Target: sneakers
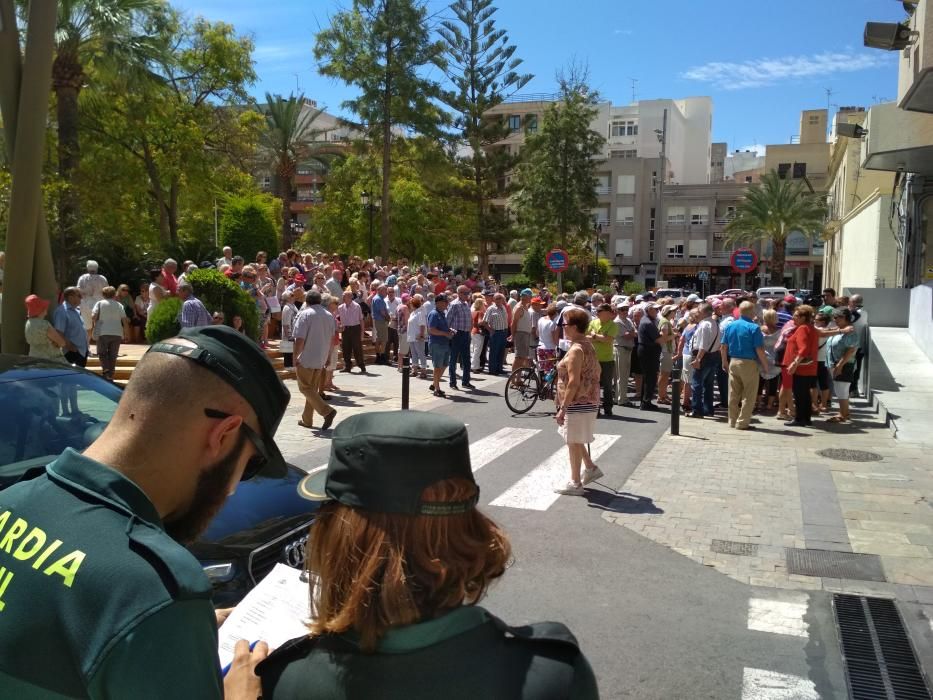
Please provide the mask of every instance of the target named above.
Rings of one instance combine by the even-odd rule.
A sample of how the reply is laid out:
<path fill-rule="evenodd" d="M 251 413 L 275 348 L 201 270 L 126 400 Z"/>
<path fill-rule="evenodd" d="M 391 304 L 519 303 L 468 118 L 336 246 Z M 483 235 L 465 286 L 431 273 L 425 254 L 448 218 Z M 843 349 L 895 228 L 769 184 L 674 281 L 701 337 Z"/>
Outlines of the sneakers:
<path fill-rule="evenodd" d="M 604 474 L 598 466 L 594 466 L 594 468 L 590 469 L 584 469 L 582 476 L 582 484 L 585 485 L 590 483 L 604 476 Z"/>
<path fill-rule="evenodd" d="M 578 485 L 571 481 L 563 487 L 555 489 L 555 493 L 563 495 L 581 496 L 584 495 L 585 491 L 582 484 Z"/>

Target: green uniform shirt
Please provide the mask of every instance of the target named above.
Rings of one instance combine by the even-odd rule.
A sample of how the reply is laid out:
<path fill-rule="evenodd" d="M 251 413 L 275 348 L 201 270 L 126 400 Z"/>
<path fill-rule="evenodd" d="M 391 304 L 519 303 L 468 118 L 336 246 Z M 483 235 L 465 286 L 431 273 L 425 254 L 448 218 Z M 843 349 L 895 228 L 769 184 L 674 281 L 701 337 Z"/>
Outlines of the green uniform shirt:
<path fill-rule="evenodd" d="M 609 338 L 607 341 L 601 341 L 593 340 L 592 344 L 595 350 L 596 357 L 599 362 L 609 362 L 614 361 L 614 338 L 618 335 L 619 329 L 618 325 L 611 319 L 603 324 L 598 318 L 591 321 L 588 327 L 588 333 L 603 335 Z"/>
<path fill-rule="evenodd" d="M 599 698 L 595 674 L 570 633 L 562 624 L 546 623 L 511 629 L 479 606 L 463 606 L 435 619 L 387 631 L 374 654 L 361 653 L 355 634 L 331 635 L 316 639 L 302 638 L 283 645 L 258 667 L 264 700 L 333 700 L 349 698 L 379 698 L 383 700 L 412 700 L 442 697 L 446 700 L 476 700 L 480 698 L 501 698 L 539 700 L 595 700 Z"/>
<path fill-rule="evenodd" d="M 222 684 L 218 665 L 216 620 L 211 602 L 211 586 L 196 558 L 166 534 L 155 507 L 137 485 L 113 469 L 68 449 L 39 476 L 0 491 L 0 697 L 21 700 L 36 698 L 222 698 Z"/>

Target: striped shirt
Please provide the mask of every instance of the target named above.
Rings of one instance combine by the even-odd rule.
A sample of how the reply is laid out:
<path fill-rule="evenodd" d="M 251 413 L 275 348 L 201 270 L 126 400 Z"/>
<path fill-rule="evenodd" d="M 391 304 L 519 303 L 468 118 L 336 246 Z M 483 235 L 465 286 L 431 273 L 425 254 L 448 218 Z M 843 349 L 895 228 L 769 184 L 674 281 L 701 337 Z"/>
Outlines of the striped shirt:
<path fill-rule="evenodd" d="M 212 319 L 211 315 L 201 301 L 195 297 L 191 296 L 183 302 L 182 308 L 180 314 L 180 324 L 182 328 L 190 328 L 208 326 L 212 324 Z"/>
<path fill-rule="evenodd" d="M 509 328 L 509 316 L 508 312 L 504 306 L 500 307 L 498 304 L 493 304 L 487 309 L 484 317 L 484 321 L 489 324 L 490 328 L 494 331 L 507 331 Z"/>
<path fill-rule="evenodd" d="M 472 328 L 472 321 L 470 305 L 458 299 L 449 304 L 446 318 L 451 329 L 458 331 L 470 332 Z"/>
<path fill-rule="evenodd" d="M 337 313 L 337 317 L 340 323 L 344 327 L 351 327 L 360 325 L 363 318 L 362 309 L 358 303 L 351 300 L 349 304 L 342 304 L 338 306 Z"/>

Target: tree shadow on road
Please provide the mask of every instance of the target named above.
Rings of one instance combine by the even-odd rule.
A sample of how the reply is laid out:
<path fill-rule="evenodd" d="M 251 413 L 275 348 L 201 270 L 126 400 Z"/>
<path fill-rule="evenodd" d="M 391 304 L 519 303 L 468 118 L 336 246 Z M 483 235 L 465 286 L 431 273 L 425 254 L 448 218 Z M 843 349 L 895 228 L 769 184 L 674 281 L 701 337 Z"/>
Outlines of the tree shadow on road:
<path fill-rule="evenodd" d="M 584 498 L 588 501 L 588 507 L 611 512 L 630 514 L 661 514 L 665 511 L 655 505 L 653 499 L 626 492 L 622 492 L 611 490 L 607 491 L 585 488 Z"/>

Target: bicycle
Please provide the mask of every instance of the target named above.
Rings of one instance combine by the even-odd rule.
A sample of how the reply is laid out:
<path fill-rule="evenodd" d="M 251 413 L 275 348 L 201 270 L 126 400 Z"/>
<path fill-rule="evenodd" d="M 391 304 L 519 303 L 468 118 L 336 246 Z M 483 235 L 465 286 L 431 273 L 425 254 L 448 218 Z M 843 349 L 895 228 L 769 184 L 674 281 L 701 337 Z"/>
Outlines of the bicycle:
<path fill-rule="evenodd" d="M 556 399 L 556 389 L 557 367 L 553 367 L 546 373 L 541 373 L 535 365 L 528 367 L 522 367 L 511 372 L 507 380 L 504 395 L 507 406 L 516 414 L 522 414 L 527 412 L 540 400 Z"/>

